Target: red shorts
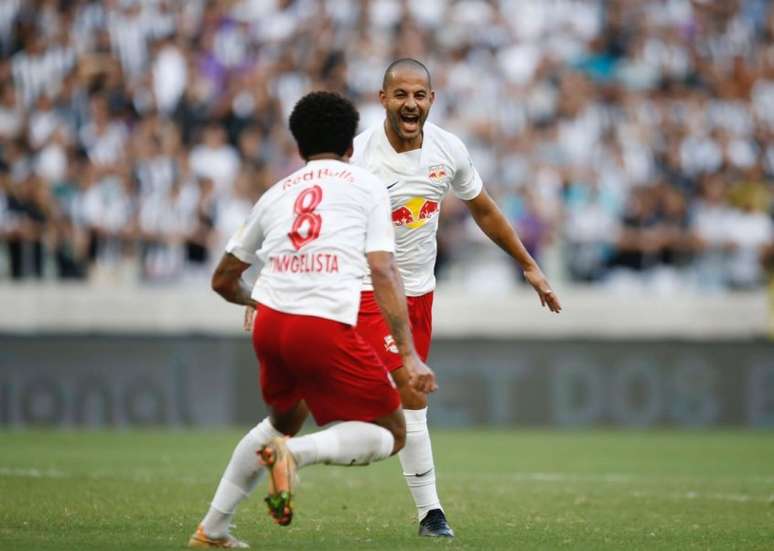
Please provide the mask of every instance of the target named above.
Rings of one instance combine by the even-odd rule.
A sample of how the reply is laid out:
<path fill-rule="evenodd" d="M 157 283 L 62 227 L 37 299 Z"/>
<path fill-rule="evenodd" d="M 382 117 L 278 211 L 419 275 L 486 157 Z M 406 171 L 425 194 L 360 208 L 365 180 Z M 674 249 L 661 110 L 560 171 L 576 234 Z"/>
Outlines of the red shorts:
<path fill-rule="evenodd" d="M 333 421 L 369 421 L 390 414 L 400 407 L 400 398 L 384 366 L 372 349 L 350 325 L 323 318 L 282 313 L 259 304 L 253 331 L 253 343 L 260 365 L 260 382 L 264 401 L 278 412 L 286 412 L 303 399 L 317 422 L 320 426 Z"/>
<path fill-rule="evenodd" d="M 391 372 L 403 366 L 402 362 L 389 328 L 383 317 L 377 302 L 372 291 L 362 291 L 360 307 L 356 330 L 373 348 L 379 356 L 386 368 Z M 427 361 L 429 353 L 432 333 L 432 313 L 433 291 L 416 297 L 407 297 L 408 313 L 415 347 L 419 356 L 423 361 Z"/>

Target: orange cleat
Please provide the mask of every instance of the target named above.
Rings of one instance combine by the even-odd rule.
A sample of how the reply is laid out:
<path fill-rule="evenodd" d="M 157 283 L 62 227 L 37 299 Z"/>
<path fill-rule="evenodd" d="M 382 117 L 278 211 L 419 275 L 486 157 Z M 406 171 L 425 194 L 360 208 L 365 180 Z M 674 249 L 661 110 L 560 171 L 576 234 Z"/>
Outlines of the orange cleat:
<path fill-rule="evenodd" d="M 286 526 L 291 523 L 293 515 L 292 500 L 293 490 L 296 480 L 296 462 L 287 447 L 287 437 L 276 437 L 259 452 L 261 463 L 269 469 L 269 494 L 265 499 L 270 514 L 278 525 Z"/>
<path fill-rule="evenodd" d="M 196 531 L 189 540 L 188 544 L 188 548 L 199 549 L 209 549 L 213 548 L 232 549 L 242 549 L 249 548 L 249 545 L 245 542 L 237 539 L 230 535 L 219 538 L 212 538 L 205 533 L 203 527 L 199 525 Z"/>

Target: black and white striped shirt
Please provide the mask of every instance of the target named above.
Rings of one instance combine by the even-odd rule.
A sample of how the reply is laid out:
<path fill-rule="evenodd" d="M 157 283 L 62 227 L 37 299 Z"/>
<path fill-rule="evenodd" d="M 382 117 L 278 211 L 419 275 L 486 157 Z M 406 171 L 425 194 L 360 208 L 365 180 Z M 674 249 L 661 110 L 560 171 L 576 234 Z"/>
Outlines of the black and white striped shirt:
<path fill-rule="evenodd" d="M 68 46 L 55 45 L 41 54 L 37 55 L 30 54 L 25 51 L 20 51 L 12 57 L 12 71 L 13 81 L 23 105 L 29 107 L 41 93 L 45 92 L 53 96 L 59 92 L 62 81 L 75 64 L 75 55 L 73 49 Z"/>

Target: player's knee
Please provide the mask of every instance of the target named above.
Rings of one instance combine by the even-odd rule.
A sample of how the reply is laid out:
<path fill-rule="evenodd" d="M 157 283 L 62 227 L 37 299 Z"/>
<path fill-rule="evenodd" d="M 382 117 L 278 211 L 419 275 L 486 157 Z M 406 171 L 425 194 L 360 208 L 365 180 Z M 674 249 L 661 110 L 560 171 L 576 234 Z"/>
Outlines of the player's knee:
<path fill-rule="evenodd" d="M 404 447 L 406 440 L 406 426 L 404 416 L 402 410 L 399 408 L 388 415 L 375 420 L 373 422 L 389 432 L 391 434 L 393 441 L 393 446 L 391 455 L 396 453 Z"/>
<path fill-rule="evenodd" d="M 393 440 L 393 447 L 392 454 L 394 454 L 401 450 L 405 445 L 406 439 L 406 426 L 404 417 L 401 411 L 398 410 L 388 417 L 387 423 L 381 425 L 385 428 L 392 434 Z"/>
<path fill-rule="evenodd" d="M 304 422 L 308 415 L 308 409 L 304 401 L 300 401 L 290 408 L 286 410 L 278 410 L 273 408 L 269 415 L 271 423 L 277 431 L 288 435 L 293 436 L 299 432 Z"/>
<path fill-rule="evenodd" d="M 277 417 L 272 417 L 271 422 L 272 426 L 279 432 L 286 435 L 294 435 L 293 429 L 295 425 L 285 418 Z"/>
<path fill-rule="evenodd" d="M 392 433 L 394 440 L 394 444 L 392 454 L 399 452 L 405 446 L 406 440 L 406 430 L 405 423 L 402 423 L 390 428 L 390 432 Z"/>
<path fill-rule="evenodd" d="M 401 403 L 404 409 L 419 410 L 427 407 L 427 396 L 425 393 L 419 392 L 407 385 L 399 389 L 401 399 Z"/>

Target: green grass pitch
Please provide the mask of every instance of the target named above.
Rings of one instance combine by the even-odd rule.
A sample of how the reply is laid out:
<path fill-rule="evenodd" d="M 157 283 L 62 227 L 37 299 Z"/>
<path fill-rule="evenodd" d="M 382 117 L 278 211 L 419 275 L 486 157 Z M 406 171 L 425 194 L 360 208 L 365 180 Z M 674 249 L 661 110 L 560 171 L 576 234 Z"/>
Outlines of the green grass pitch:
<path fill-rule="evenodd" d="M 435 430 L 433 436 L 441 496 L 458 538 L 451 542 L 418 539 L 413 509 L 396 457 L 369 468 L 311 467 L 303 471 L 293 524 L 288 529 L 271 524 L 261 499 L 266 484 L 238 511 L 234 533 L 259 549 L 387 549 L 602 549 L 630 551 L 636 549 L 774 549 L 774 434 L 762 432 L 641 432 L 447 431 Z M 182 549 L 204 511 L 232 450 L 241 435 L 240 431 L 60 432 L 5 432 L 0 432 L 0 550 L 147 550 Z"/>

